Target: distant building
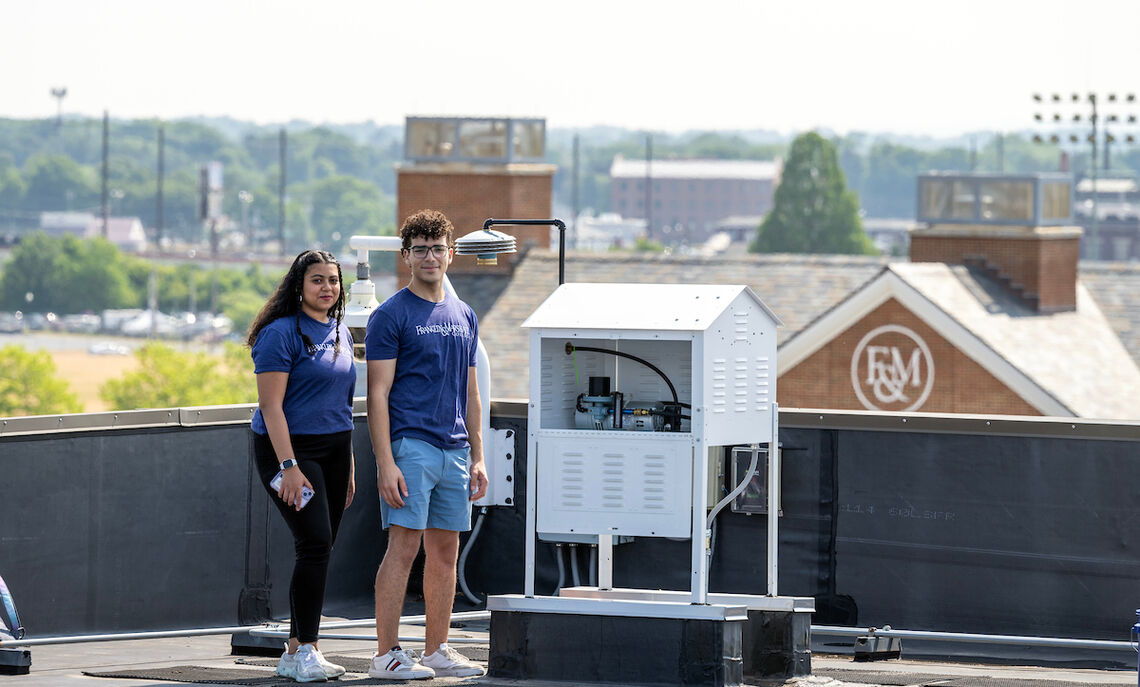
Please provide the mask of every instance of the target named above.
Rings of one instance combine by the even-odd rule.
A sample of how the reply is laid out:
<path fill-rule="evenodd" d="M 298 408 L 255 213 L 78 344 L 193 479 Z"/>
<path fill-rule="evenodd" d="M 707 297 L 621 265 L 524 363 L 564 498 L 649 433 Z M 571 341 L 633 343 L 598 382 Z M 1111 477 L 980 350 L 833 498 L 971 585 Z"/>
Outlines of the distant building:
<path fill-rule="evenodd" d="M 762 216 L 771 209 L 781 170 L 780 161 L 730 160 L 651 160 L 647 166 L 646 160 L 628 160 L 618 155 L 611 164 L 611 210 L 627 218 L 650 219 L 650 238 L 671 244 L 703 242 L 718 230 L 717 225 L 727 218 L 735 216 Z M 647 177 L 651 186 L 646 194 Z M 647 197 L 651 212 L 646 212 Z"/>
<path fill-rule="evenodd" d="M 1095 230 L 1097 247 L 1096 258 L 1102 260 L 1140 260 L 1140 183 L 1134 178 L 1109 177 L 1096 179 L 1095 187 L 1091 178 L 1081 179 L 1076 185 L 1074 193 L 1074 219 L 1085 231 L 1081 244 L 1081 256 L 1087 258 L 1092 257 L 1093 225 L 1092 219 L 1095 206 L 1097 219 Z"/>
<path fill-rule="evenodd" d="M 917 223 L 911 219 L 887 218 L 872 218 L 868 217 L 861 220 L 865 232 L 879 251 L 883 255 L 903 256 L 907 254 L 909 243 L 909 233 L 918 227 Z"/>
<path fill-rule="evenodd" d="M 40 229 L 50 236 L 61 237 L 69 234 L 82 238 L 91 238 L 103 236 L 103 219 L 91 213 L 75 212 L 41 212 Z M 139 217 L 109 217 L 106 238 L 121 250 L 129 252 L 140 252 L 146 249 L 146 233 Z"/>
<path fill-rule="evenodd" d="M 757 236 L 758 230 L 764 219 L 764 215 L 752 215 L 750 216 L 730 216 L 722 219 L 714 226 L 714 232 L 718 234 L 727 234 L 733 243 L 751 243 Z"/>
<path fill-rule="evenodd" d="M 581 216 L 574 225 L 571 246 L 575 250 L 594 251 L 605 251 L 614 248 L 628 248 L 633 246 L 637 239 L 646 235 L 646 223 L 644 219 L 626 219 L 615 213 L 603 213 L 595 217 Z"/>
<path fill-rule="evenodd" d="M 58 238 L 69 234 L 81 237 L 86 236 L 88 228 L 96 219 L 94 214 L 82 212 L 42 212 L 40 216 L 40 229 L 49 236 Z"/>
<path fill-rule="evenodd" d="M 106 238 L 121 250 L 128 252 L 143 252 L 146 247 L 146 235 L 141 220 L 137 217 L 109 217 Z M 86 237 L 90 238 L 103 236 L 102 220 L 99 218 L 87 227 Z"/>

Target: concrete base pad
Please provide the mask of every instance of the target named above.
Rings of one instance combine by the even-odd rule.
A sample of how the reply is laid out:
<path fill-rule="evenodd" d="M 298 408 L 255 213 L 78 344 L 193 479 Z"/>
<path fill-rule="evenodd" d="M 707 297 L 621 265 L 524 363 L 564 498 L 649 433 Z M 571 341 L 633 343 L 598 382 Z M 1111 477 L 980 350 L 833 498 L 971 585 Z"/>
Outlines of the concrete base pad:
<path fill-rule="evenodd" d="M 536 611 L 492 611 L 490 646 L 489 676 L 499 678 L 583 682 L 650 683 L 720 687 L 742 684 L 741 633 L 744 620 L 631 617 L 556 613 Z"/>
<path fill-rule="evenodd" d="M 4 649 L 0 648 L 0 674 L 7 675 L 25 675 L 30 672 L 31 660 L 30 651 L 21 649 Z"/>
<path fill-rule="evenodd" d="M 747 612 L 747 620 L 742 630 L 742 663 L 744 676 L 763 678 L 790 678 L 811 675 L 811 615 L 814 610 L 814 600 L 810 597 L 770 596 L 722 593 L 708 593 L 707 600 L 710 604 L 743 607 Z M 690 592 L 663 590 L 647 590 L 620 588 L 603 590 L 596 587 L 570 587 L 560 591 L 561 598 L 619 601 L 647 601 L 679 603 L 683 604 L 690 600 Z"/>

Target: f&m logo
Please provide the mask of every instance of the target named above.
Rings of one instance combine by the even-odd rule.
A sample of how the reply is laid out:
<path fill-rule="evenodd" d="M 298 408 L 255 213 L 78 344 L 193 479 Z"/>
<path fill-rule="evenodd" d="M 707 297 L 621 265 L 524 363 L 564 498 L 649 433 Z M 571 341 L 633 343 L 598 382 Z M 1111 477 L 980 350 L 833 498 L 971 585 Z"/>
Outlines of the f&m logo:
<path fill-rule="evenodd" d="M 929 396 L 933 386 L 935 370 L 931 353 L 925 342 L 909 328 L 898 325 L 884 325 L 871 330 L 858 342 L 851 360 L 850 371 L 853 388 L 860 402 L 869 410 L 893 411 L 911 411 L 920 408 Z"/>

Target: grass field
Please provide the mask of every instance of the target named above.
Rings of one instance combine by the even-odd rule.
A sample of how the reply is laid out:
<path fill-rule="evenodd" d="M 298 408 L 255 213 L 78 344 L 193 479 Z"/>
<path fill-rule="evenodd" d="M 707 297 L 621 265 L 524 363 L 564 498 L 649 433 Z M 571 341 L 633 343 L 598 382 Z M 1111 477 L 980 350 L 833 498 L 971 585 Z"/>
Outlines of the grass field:
<path fill-rule="evenodd" d="M 77 394 L 83 406 L 83 412 L 97 412 L 108 410 L 107 406 L 99 396 L 99 387 L 108 380 L 117 377 L 138 367 L 138 359 L 133 355 L 93 355 L 84 350 L 60 350 L 52 352 L 52 357 L 57 369 L 57 374 L 68 381 L 72 391 Z"/>

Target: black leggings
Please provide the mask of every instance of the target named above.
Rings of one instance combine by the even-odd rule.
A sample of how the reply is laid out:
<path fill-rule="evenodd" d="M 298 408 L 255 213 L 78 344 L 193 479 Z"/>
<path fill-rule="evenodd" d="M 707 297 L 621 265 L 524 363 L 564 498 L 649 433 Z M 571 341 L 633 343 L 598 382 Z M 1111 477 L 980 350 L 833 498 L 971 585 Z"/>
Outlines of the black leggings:
<path fill-rule="evenodd" d="M 300 643 L 317 642 L 330 553 L 344 511 L 352 451 L 351 430 L 339 433 L 318 435 L 291 435 L 291 443 L 301 471 L 311 484 L 315 493 L 306 507 L 298 511 L 284 503 L 268 485 L 279 470 L 279 460 L 267 435 L 254 433 L 254 456 L 262 484 L 284 518 L 294 537 L 296 560 L 290 587 L 290 637 L 296 637 Z"/>

